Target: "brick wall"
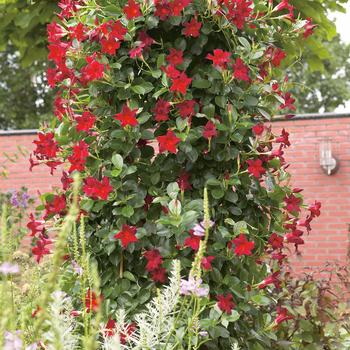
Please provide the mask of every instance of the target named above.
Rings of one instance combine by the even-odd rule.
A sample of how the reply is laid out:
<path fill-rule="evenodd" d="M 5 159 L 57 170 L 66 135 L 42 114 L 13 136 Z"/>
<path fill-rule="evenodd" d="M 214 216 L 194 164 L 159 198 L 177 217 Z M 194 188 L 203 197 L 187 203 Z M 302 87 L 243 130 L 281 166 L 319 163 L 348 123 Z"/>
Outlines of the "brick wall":
<path fill-rule="evenodd" d="M 306 202 L 311 203 L 316 199 L 322 201 L 322 215 L 313 222 L 311 235 L 305 237 L 305 245 L 300 247 L 300 255 L 292 258 L 292 266 L 299 270 L 305 267 L 321 267 L 327 262 L 338 261 L 344 265 L 348 262 L 350 247 L 349 235 L 350 213 L 350 116 L 342 115 L 337 118 L 333 115 L 325 116 L 321 118 L 298 118 L 288 121 L 280 121 L 272 123 L 275 133 L 284 127 L 290 134 L 291 146 L 286 152 L 286 161 L 291 163 L 289 170 L 292 175 L 292 185 L 305 189 L 303 193 L 306 198 Z M 326 137 L 332 141 L 332 149 L 334 156 L 340 161 L 340 168 L 336 174 L 328 176 L 321 170 L 319 158 L 319 145 Z"/>
<path fill-rule="evenodd" d="M 289 169 L 293 176 L 292 184 L 296 187 L 304 188 L 304 194 L 307 202 L 311 203 L 316 199 L 322 202 L 322 216 L 313 222 L 313 232 L 305 238 L 306 244 L 300 247 L 300 255 L 292 257 L 292 266 L 299 270 L 305 266 L 312 267 L 322 266 L 325 262 L 337 260 L 343 263 L 347 263 L 349 252 L 350 196 L 350 116 L 325 116 L 321 118 L 298 118 L 294 120 L 273 122 L 273 129 L 277 132 L 284 127 L 289 132 L 292 145 L 286 152 L 286 160 L 292 164 Z M 10 176 L 6 179 L 0 178 L 0 191 L 6 191 L 24 186 L 28 187 L 31 194 L 35 195 L 38 191 L 44 192 L 50 190 L 54 186 L 60 185 L 58 177 L 50 176 L 47 166 L 34 167 L 33 172 L 29 172 L 28 154 L 34 149 L 32 142 L 35 138 L 35 132 L 26 133 L 0 134 L 0 171 L 2 166 L 6 166 Z M 321 169 L 319 163 L 319 147 L 320 141 L 327 137 L 331 139 L 333 144 L 333 152 L 340 162 L 340 169 L 335 175 L 327 176 Z M 4 155 L 5 152 L 12 158 L 19 157 L 15 163 L 10 162 Z"/>

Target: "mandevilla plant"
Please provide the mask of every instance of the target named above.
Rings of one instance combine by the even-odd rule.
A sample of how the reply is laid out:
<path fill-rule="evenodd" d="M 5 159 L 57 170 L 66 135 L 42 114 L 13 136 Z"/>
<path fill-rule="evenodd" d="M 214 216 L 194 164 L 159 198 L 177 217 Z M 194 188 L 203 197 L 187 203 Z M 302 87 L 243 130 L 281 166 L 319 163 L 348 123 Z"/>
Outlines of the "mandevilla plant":
<path fill-rule="evenodd" d="M 183 292 L 200 297 L 208 292 L 211 302 L 200 315 L 198 328 L 209 333 L 203 349 L 228 349 L 235 344 L 246 349 L 267 349 L 277 340 L 273 328 L 291 317 L 283 306 L 273 300 L 273 290 L 283 283 L 284 248 L 286 244 L 303 245 L 302 232 L 311 230 L 310 223 L 320 212 L 320 204 L 305 205 L 299 189 L 291 189 L 283 153 L 290 144 L 285 129 L 277 137 L 265 123 L 278 113 L 288 113 L 295 109 L 282 66 L 287 54 L 280 48 L 285 43 L 306 38 L 314 32 L 311 19 L 301 19 L 287 0 L 278 3 L 270 0 L 149 0 L 145 1 L 65 0 L 60 3 L 59 23 L 53 22 L 48 27 L 50 59 L 55 66 L 48 71 L 49 85 L 59 87 L 55 103 L 57 122 L 40 132 L 31 161 L 31 167 L 44 163 L 53 171 L 63 164 L 62 190 L 43 196 L 43 217 L 39 220 L 33 216 L 28 226 L 36 240 L 33 252 L 38 262 L 47 253 L 47 230 L 64 216 L 72 196 L 72 174 L 79 171 L 84 180 L 79 198 L 90 256 L 98 265 L 101 281 L 102 297 L 87 291 L 85 306 L 93 313 L 97 300 L 103 299 L 103 310 L 107 319 L 122 307 L 131 320 L 155 294 L 157 286 L 165 283 L 173 260 L 178 260 L 187 279 L 182 286 Z M 203 221 L 203 189 L 208 188 L 211 222 Z M 199 258 L 203 272 L 196 280 L 189 276 L 194 257 Z M 67 253 L 72 256 L 74 241 L 72 236 L 67 243 Z M 305 218 L 301 214 L 304 207 L 309 211 Z"/>

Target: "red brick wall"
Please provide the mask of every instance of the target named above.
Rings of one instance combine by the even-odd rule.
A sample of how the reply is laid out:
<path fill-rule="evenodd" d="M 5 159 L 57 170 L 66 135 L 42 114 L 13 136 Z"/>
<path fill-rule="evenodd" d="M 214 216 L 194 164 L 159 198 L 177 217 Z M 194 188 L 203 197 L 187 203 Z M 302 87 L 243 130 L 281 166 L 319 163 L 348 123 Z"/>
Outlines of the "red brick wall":
<path fill-rule="evenodd" d="M 313 222 L 311 235 L 305 237 L 305 245 L 300 247 L 301 256 L 292 258 L 292 265 L 298 270 L 304 267 L 309 267 L 313 268 L 323 266 L 326 262 L 338 261 L 343 264 L 348 262 L 349 255 L 350 193 L 350 114 L 349 117 L 310 119 L 298 119 L 273 123 L 273 129 L 276 133 L 284 127 L 290 134 L 291 146 L 285 153 L 287 162 L 291 163 L 289 170 L 292 175 L 292 186 L 303 188 L 307 203 L 311 203 L 315 200 L 320 200 L 322 204 L 322 215 Z M 319 158 L 319 142 L 326 138 L 331 138 L 333 154 L 340 161 L 340 168 L 336 174 L 328 176 L 321 170 Z"/>
<path fill-rule="evenodd" d="M 22 185 L 29 189 L 29 193 L 34 196 L 37 195 L 37 190 L 43 193 L 52 189 L 52 187 L 61 184 L 57 176 L 51 176 L 50 173 L 49 168 L 45 165 L 34 167 L 32 172 L 29 171 L 29 155 L 34 148 L 33 140 L 36 139 L 35 132 L 20 134 L 10 134 L 0 133 L 0 172 L 6 171 L 8 175 L 7 179 L 0 176 L 0 192 L 6 192 L 11 190 L 20 189 Z"/>
<path fill-rule="evenodd" d="M 273 128 L 277 132 L 284 127 L 289 133 L 292 145 L 286 152 L 286 160 L 292 164 L 289 169 L 293 176 L 292 182 L 294 186 L 304 188 L 304 194 L 308 203 L 312 202 L 316 199 L 322 202 L 322 216 L 313 222 L 313 230 L 310 235 L 305 237 L 306 244 L 300 248 L 301 256 L 292 258 L 292 265 L 299 270 L 304 266 L 313 267 L 322 266 L 325 262 L 337 260 L 343 263 L 347 262 L 349 250 L 350 198 L 350 116 L 343 118 L 298 119 L 273 123 Z M 0 171 L 2 166 L 6 166 L 10 176 L 6 179 L 0 178 L 0 191 L 6 191 L 24 186 L 28 187 L 32 195 L 36 194 L 38 190 L 42 192 L 48 191 L 54 186 L 60 185 L 58 177 L 52 177 L 49 173 L 49 169 L 44 165 L 33 168 L 33 172 L 29 172 L 28 156 L 22 155 L 19 151 L 19 146 L 29 154 L 34 149 L 32 142 L 35 138 L 35 134 L 9 135 L 0 134 Z M 319 144 L 322 139 L 327 137 L 331 138 L 333 145 L 333 152 L 340 162 L 339 170 L 336 175 L 328 176 L 321 170 L 319 163 Z M 5 158 L 4 153 L 12 157 L 18 156 L 17 162 L 13 163 Z"/>

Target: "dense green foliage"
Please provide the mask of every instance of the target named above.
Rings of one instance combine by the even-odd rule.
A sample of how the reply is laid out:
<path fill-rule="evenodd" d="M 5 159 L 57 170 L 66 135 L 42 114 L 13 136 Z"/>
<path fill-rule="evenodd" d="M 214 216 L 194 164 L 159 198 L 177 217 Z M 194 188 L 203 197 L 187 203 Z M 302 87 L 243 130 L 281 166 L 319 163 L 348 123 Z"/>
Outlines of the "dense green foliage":
<path fill-rule="evenodd" d="M 157 284 L 166 282 L 167 273 L 174 259 L 180 260 L 185 276 L 189 274 L 194 260 L 212 258 L 201 276 L 219 307 L 211 305 L 201 314 L 200 325 L 210 334 L 205 349 L 228 349 L 233 342 L 250 350 L 278 347 L 273 329 L 274 317 L 275 302 L 266 296 L 265 289 L 282 283 L 277 276 L 269 283 L 268 275 L 273 272 L 278 275 L 285 256 L 276 252 L 284 243 L 301 244 L 303 231 L 319 213 L 319 203 L 309 207 L 303 201 L 299 191 L 289 187 L 283 152 L 289 145 L 288 134 L 275 135 L 262 124 L 277 113 L 294 111 L 293 99 L 289 94 L 282 62 L 291 62 L 297 58 L 298 49 L 313 32 L 309 21 L 290 18 L 285 8 L 274 7 L 269 1 L 240 2 L 240 7 L 200 0 L 167 7 L 158 2 L 149 1 L 139 4 L 132 1 L 116 4 L 106 1 L 87 0 L 64 10 L 65 20 L 51 25 L 49 31 L 51 69 L 49 79 L 51 86 L 58 85 L 59 89 L 55 104 L 56 128 L 45 128 L 37 141 L 32 166 L 44 163 L 53 169 L 59 164 L 65 164 L 68 171 L 63 174 L 63 190 L 43 196 L 45 213 L 43 217 L 50 227 L 52 218 L 62 217 L 71 197 L 71 176 L 76 170 L 82 174 L 84 183 L 80 196 L 81 207 L 87 218 L 85 227 L 90 254 L 99 267 L 106 317 L 123 307 L 131 320 L 155 293 Z M 203 235 L 195 235 L 192 231 L 197 223 L 203 221 L 203 188 L 208 188 L 211 219 L 215 225 Z M 302 208 L 309 209 L 304 226 L 298 219 Z M 221 319 L 222 314 L 231 315 L 233 307 L 239 317 Z M 279 240 L 278 249 L 270 242 Z M 277 308 L 277 314 L 286 310 Z"/>
<path fill-rule="evenodd" d="M 0 57 L 1 71 L 0 83 L 8 85 L 6 89 L 0 88 L 1 107 L 0 128 L 4 129 L 9 128 L 37 128 L 40 122 L 52 118 L 47 113 L 51 108 L 51 93 L 43 90 L 45 87 L 39 83 L 39 87 L 33 86 L 33 79 L 37 77 L 42 81 L 46 67 L 47 48 L 46 33 L 46 25 L 52 20 L 59 9 L 55 0 L 39 1 L 16 0 L 0 2 L 0 48 L 3 52 Z M 334 52 L 327 41 L 332 39 L 336 33 L 334 23 L 328 19 L 328 11 L 342 11 L 342 6 L 348 0 L 329 0 L 325 1 L 315 0 L 307 1 L 290 1 L 304 18 L 311 17 L 318 26 L 313 37 L 299 43 L 283 42 L 283 47 L 291 54 L 299 54 L 301 50 L 307 53 L 303 59 L 303 63 L 292 67 L 291 72 L 298 78 L 306 74 L 305 87 L 297 88 L 293 90 L 298 100 L 297 111 L 301 113 L 308 112 L 317 112 L 321 109 L 331 110 L 342 104 L 347 98 L 346 85 L 343 78 L 336 84 L 329 81 L 335 70 L 339 75 L 342 68 L 338 56 L 333 57 Z M 317 73 L 310 73 L 310 71 L 323 71 L 323 79 L 319 84 L 314 84 Z M 327 84 L 335 84 L 335 88 L 326 89 Z M 326 99 L 320 101 L 318 92 L 322 90 L 321 95 Z M 15 98 L 22 100 L 21 104 L 13 102 Z M 346 51 L 340 47 L 341 52 L 345 55 Z M 38 97 L 41 102 L 37 105 Z M 12 64 L 15 59 L 16 65 Z M 17 66 L 20 62 L 22 67 Z"/>

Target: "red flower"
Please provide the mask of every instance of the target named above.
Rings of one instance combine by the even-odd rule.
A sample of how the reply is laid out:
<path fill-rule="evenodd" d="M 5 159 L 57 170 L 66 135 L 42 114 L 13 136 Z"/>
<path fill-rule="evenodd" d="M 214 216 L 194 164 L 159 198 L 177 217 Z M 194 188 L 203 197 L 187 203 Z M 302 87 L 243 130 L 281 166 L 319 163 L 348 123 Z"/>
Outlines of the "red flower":
<path fill-rule="evenodd" d="M 211 139 L 213 137 L 217 136 L 217 132 L 215 124 L 211 121 L 209 120 L 206 124 L 203 131 L 203 137 L 207 139 Z"/>
<path fill-rule="evenodd" d="M 158 122 L 165 121 L 169 119 L 169 114 L 170 108 L 171 106 L 169 102 L 161 98 L 156 102 L 154 109 L 153 110 L 153 111 L 155 115 L 155 120 Z"/>
<path fill-rule="evenodd" d="M 104 53 L 112 55 L 115 55 L 117 50 L 120 48 L 120 41 L 116 41 L 115 38 L 111 37 L 110 36 L 107 40 L 106 38 L 101 39 L 100 44 L 101 42 L 101 52 Z"/>
<path fill-rule="evenodd" d="M 321 214 L 320 210 L 321 208 L 321 202 L 317 201 L 315 201 L 315 203 L 309 206 L 308 209 L 310 211 L 311 215 L 311 217 L 319 217 Z"/>
<path fill-rule="evenodd" d="M 60 215 L 65 213 L 66 209 L 66 198 L 64 194 L 60 195 L 55 195 L 52 201 L 46 203 L 45 206 L 46 212 L 45 217 L 46 217 L 52 214 L 54 215 L 58 214 Z"/>
<path fill-rule="evenodd" d="M 252 250 L 254 249 L 255 243 L 254 241 L 248 241 L 245 235 L 244 234 L 240 234 L 237 238 L 233 239 L 230 243 L 233 243 L 235 246 L 234 253 L 238 256 L 246 255 L 248 256 L 252 255 Z"/>
<path fill-rule="evenodd" d="M 55 43 L 60 42 L 60 39 L 64 36 L 64 32 L 63 28 L 54 21 L 51 22 L 51 23 L 47 25 L 48 42 L 51 43 Z"/>
<path fill-rule="evenodd" d="M 281 11 L 285 9 L 288 9 L 291 5 L 289 4 L 289 0 L 283 0 L 272 10 L 275 11 Z"/>
<path fill-rule="evenodd" d="M 120 113 L 116 114 L 113 118 L 121 122 L 121 125 L 123 128 L 128 125 L 133 126 L 133 127 L 138 125 L 138 122 L 136 118 L 137 111 L 138 109 L 131 110 L 126 104 L 124 104 Z"/>
<path fill-rule="evenodd" d="M 173 78 L 172 82 L 172 86 L 170 87 L 170 91 L 174 92 L 178 92 L 184 95 L 185 95 L 188 87 L 191 84 L 192 80 L 192 79 L 187 76 L 186 73 L 182 72 L 181 73 L 177 78 Z"/>
<path fill-rule="evenodd" d="M 182 171 L 176 182 L 177 182 L 181 191 L 190 190 L 192 189 L 192 186 L 189 181 L 190 174 L 185 171 Z"/>
<path fill-rule="evenodd" d="M 181 72 L 174 67 L 176 66 L 170 65 L 166 67 L 162 66 L 161 69 L 161 70 L 165 72 L 168 78 L 169 77 L 170 79 L 174 79 L 179 77 Z"/>
<path fill-rule="evenodd" d="M 52 243 L 52 241 L 44 238 L 45 237 L 41 237 L 40 239 L 36 241 L 36 247 L 35 245 L 32 249 L 32 254 L 36 256 L 36 259 L 37 263 L 40 263 L 40 261 L 44 255 L 52 254 L 51 253 L 51 251 L 46 246 Z"/>
<path fill-rule="evenodd" d="M 73 150 L 72 155 L 71 155 L 67 158 L 71 165 L 69 169 L 69 173 L 73 172 L 75 170 L 79 171 L 83 171 L 85 169 L 85 165 L 87 157 L 89 156 L 88 145 L 85 141 L 81 140 L 78 144 L 73 146 Z"/>
<path fill-rule="evenodd" d="M 122 226 L 122 230 L 120 231 L 116 234 L 114 236 L 115 239 L 119 239 L 121 242 L 123 248 L 125 249 L 130 243 L 137 242 L 138 240 L 135 234 L 136 234 L 137 228 L 133 226 L 128 226 L 130 225 L 123 224 Z"/>
<path fill-rule="evenodd" d="M 131 323 L 125 327 L 122 328 L 126 330 L 126 332 L 122 331 L 119 335 L 120 339 L 120 343 L 124 345 L 126 343 L 127 337 L 134 333 L 136 326 L 134 323 Z M 116 330 L 116 321 L 110 318 L 107 323 L 104 329 L 103 328 L 103 333 L 105 337 L 111 337 L 115 334 Z"/>
<path fill-rule="evenodd" d="M 227 294 L 226 297 L 223 293 L 222 295 L 218 295 L 217 298 L 218 303 L 217 304 L 220 309 L 221 310 L 229 315 L 231 314 L 232 310 L 235 306 L 234 301 L 233 303 L 233 298 L 232 294 Z"/>
<path fill-rule="evenodd" d="M 280 271 L 276 271 L 271 275 L 264 279 L 259 285 L 259 289 L 265 289 L 268 285 L 273 284 L 277 289 L 280 288 L 281 284 L 280 280 L 278 278 L 280 274 Z"/>
<path fill-rule="evenodd" d="M 172 130 L 168 130 L 166 135 L 156 137 L 159 144 L 159 152 L 162 153 L 166 151 L 176 154 L 177 152 L 177 144 L 182 140 L 177 137 L 176 136 Z"/>
<path fill-rule="evenodd" d="M 286 53 L 282 50 L 278 48 L 274 51 L 271 62 L 275 67 L 279 67 L 281 63 L 282 60 L 286 57 Z"/>
<path fill-rule="evenodd" d="M 49 52 L 48 59 L 54 61 L 58 66 L 61 65 L 64 60 L 65 60 L 67 48 L 68 48 L 68 44 L 62 43 L 60 42 L 55 44 L 51 44 L 48 46 Z"/>
<path fill-rule="evenodd" d="M 39 140 L 36 140 L 32 142 L 36 145 L 36 148 L 33 153 L 34 153 L 37 158 L 41 160 L 46 159 L 54 158 L 61 149 L 58 145 L 58 144 L 54 139 L 54 132 L 50 132 L 45 134 L 43 133 L 39 133 L 38 136 Z"/>
<path fill-rule="evenodd" d="M 286 197 L 285 197 L 284 201 L 286 205 L 285 207 L 287 211 L 291 213 L 294 212 L 300 212 L 301 199 L 291 194 L 290 196 Z"/>
<path fill-rule="evenodd" d="M 251 4 L 252 6 L 252 1 L 244 0 L 237 0 L 231 1 L 223 0 L 224 4 L 227 5 L 228 10 L 228 14 L 227 15 L 228 19 L 234 23 L 238 29 L 243 29 L 243 27 L 247 20 L 249 18 L 252 11 Z"/>
<path fill-rule="evenodd" d="M 207 270 L 212 270 L 212 264 L 211 266 L 212 261 L 216 258 L 213 256 L 206 256 L 208 257 L 203 257 L 201 261 L 201 265 L 203 269 L 209 271 Z"/>
<path fill-rule="evenodd" d="M 282 262 L 287 256 L 286 254 L 282 254 L 281 252 L 275 252 L 271 254 L 271 258 L 278 261 L 279 264 L 283 263 Z"/>
<path fill-rule="evenodd" d="M 102 179 L 102 181 L 99 181 L 93 177 L 89 176 L 91 177 L 88 177 L 84 180 L 83 191 L 86 195 L 94 199 L 98 199 L 107 200 L 108 196 L 113 189 L 114 188 L 110 185 L 109 178 L 105 176 Z"/>
<path fill-rule="evenodd" d="M 273 249 L 282 249 L 283 247 L 283 237 L 280 236 L 275 233 L 272 233 L 269 239 L 269 243 L 270 243 Z"/>
<path fill-rule="evenodd" d="M 202 24 L 202 23 L 197 21 L 196 18 L 193 17 L 191 21 L 183 24 L 185 28 L 183 32 L 183 34 L 187 37 L 197 37 L 200 35 L 200 31 Z"/>
<path fill-rule="evenodd" d="M 313 33 L 314 28 L 317 27 L 317 26 L 312 23 L 312 19 L 311 18 L 307 18 L 307 22 L 304 26 L 305 31 L 304 31 L 303 35 L 305 39 L 312 35 Z"/>
<path fill-rule="evenodd" d="M 233 74 L 236 79 L 249 82 L 250 81 L 249 74 L 249 68 L 244 63 L 241 59 L 242 58 L 237 58 L 233 66 L 234 73 Z"/>
<path fill-rule="evenodd" d="M 191 118 L 194 114 L 195 116 L 195 107 L 197 103 L 195 100 L 186 100 L 182 102 L 177 104 L 176 107 L 179 112 L 180 116 L 184 119 L 187 118 Z"/>
<path fill-rule="evenodd" d="M 153 250 L 146 251 L 144 254 L 144 255 L 147 260 L 146 270 L 149 272 L 156 270 L 160 267 L 163 262 L 163 259 L 158 249 L 151 249 Z"/>
<path fill-rule="evenodd" d="M 285 104 L 281 104 L 279 108 L 282 109 L 287 109 L 287 108 L 291 110 L 296 110 L 296 107 L 294 105 L 295 100 L 296 99 L 292 98 L 291 93 L 287 92 L 284 96 L 282 96 L 285 102 L 283 103 Z"/>
<path fill-rule="evenodd" d="M 78 132 L 82 131 L 89 132 L 92 127 L 93 129 L 94 124 L 96 120 L 96 116 L 90 112 L 88 111 L 84 111 L 81 116 L 77 116 L 75 119 L 77 123 L 76 128 L 76 129 Z"/>
<path fill-rule="evenodd" d="M 178 50 L 174 48 L 172 48 L 168 51 L 170 51 L 169 55 L 167 56 L 166 57 L 167 62 L 173 66 L 180 65 L 183 63 L 183 52 L 182 50 Z"/>
<path fill-rule="evenodd" d="M 104 64 L 97 62 L 93 56 L 89 56 L 91 57 L 86 57 L 86 59 L 87 65 L 82 68 L 81 71 L 81 81 L 84 85 L 89 82 L 95 80 L 101 79 L 103 76 L 105 67 Z"/>
<path fill-rule="evenodd" d="M 144 45 L 142 42 L 140 45 L 130 50 L 129 53 L 130 58 L 134 58 L 133 59 L 137 57 L 141 57 L 143 53 Z"/>
<path fill-rule="evenodd" d="M 83 23 L 79 22 L 77 25 L 69 27 L 69 35 L 71 40 L 76 39 L 76 40 L 81 42 L 82 41 L 86 38 L 85 32 L 86 28 L 84 27 Z"/>
<path fill-rule="evenodd" d="M 180 16 L 183 9 L 190 4 L 192 0 L 174 0 L 168 4 L 171 12 L 172 17 L 173 16 Z"/>
<path fill-rule="evenodd" d="M 185 239 L 184 242 L 184 247 L 190 247 L 192 250 L 197 251 L 198 251 L 200 245 L 201 237 L 193 234 L 193 230 L 190 230 L 189 232 L 190 236 Z"/>
<path fill-rule="evenodd" d="M 64 171 L 62 173 L 61 181 L 63 189 L 63 190 L 67 190 L 70 186 L 71 183 L 73 183 L 73 179 L 69 177 L 68 173 Z"/>
<path fill-rule="evenodd" d="M 263 135 L 261 134 L 263 133 L 265 128 L 264 124 L 261 123 L 254 125 L 252 128 L 253 133 L 257 136 Z"/>
<path fill-rule="evenodd" d="M 298 245 L 302 245 L 304 244 L 304 240 L 301 238 L 299 233 L 295 231 L 288 233 L 285 235 L 285 239 L 287 243 L 295 244 L 296 248 Z"/>
<path fill-rule="evenodd" d="M 288 314 L 288 310 L 285 308 L 278 306 L 277 309 L 277 316 L 275 320 L 276 325 L 278 325 L 283 322 L 294 318 L 293 316 L 289 315 Z"/>
<path fill-rule="evenodd" d="M 125 13 L 126 17 L 128 20 L 136 18 L 141 16 L 140 5 L 138 4 L 133 0 L 128 0 L 128 2 L 126 6 L 124 6 L 123 11 Z"/>
<path fill-rule="evenodd" d="M 44 229 L 44 225 L 45 221 L 43 220 L 36 220 L 32 212 L 29 217 L 30 219 L 26 226 L 29 230 L 31 230 L 30 236 L 34 236 L 38 233 L 42 233 Z"/>
<path fill-rule="evenodd" d="M 281 143 L 283 147 L 289 147 L 291 145 L 289 139 L 289 133 L 284 130 L 286 129 L 283 129 L 281 134 L 280 136 L 276 138 L 275 142 L 277 143 Z"/>
<path fill-rule="evenodd" d="M 127 27 L 126 29 L 120 21 L 121 20 L 116 20 L 111 26 L 111 31 L 109 35 L 109 37 L 111 37 L 115 38 L 119 40 L 123 40 L 125 36 L 128 32 Z"/>
<path fill-rule="evenodd" d="M 146 48 L 150 46 L 154 43 L 154 39 L 150 36 L 144 31 L 140 31 L 138 34 L 138 40 L 142 42 L 144 48 Z"/>
<path fill-rule="evenodd" d="M 224 51 L 221 49 L 216 49 L 213 51 L 214 55 L 210 54 L 207 55 L 206 58 L 212 61 L 214 65 L 222 68 L 225 69 L 227 68 L 227 64 L 230 60 L 231 53 L 226 51 Z"/>
<path fill-rule="evenodd" d="M 97 297 L 96 293 L 88 289 L 88 290 L 85 297 L 85 302 L 86 312 L 89 313 L 92 311 L 95 312 L 97 312 L 100 306 L 101 301 L 102 297 L 101 296 Z"/>
<path fill-rule="evenodd" d="M 161 267 L 151 272 L 151 277 L 154 282 L 165 283 L 167 278 L 167 272 L 165 268 Z"/>
<path fill-rule="evenodd" d="M 170 15 L 171 14 L 171 10 L 169 4 L 167 0 L 154 0 L 156 11 L 154 12 L 154 16 L 158 17 L 162 20 L 166 20 Z"/>
<path fill-rule="evenodd" d="M 103 333 L 105 337 L 111 337 L 115 334 L 116 322 L 116 321 L 110 318 L 109 318 L 103 330 Z"/>
<path fill-rule="evenodd" d="M 252 175 L 258 179 L 264 174 L 266 173 L 266 169 L 263 166 L 263 162 L 259 159 L 254 159 L 256 160 L 249 159 L 248 161 L 247 159 L 248 169 L 248 173 Z"/>

